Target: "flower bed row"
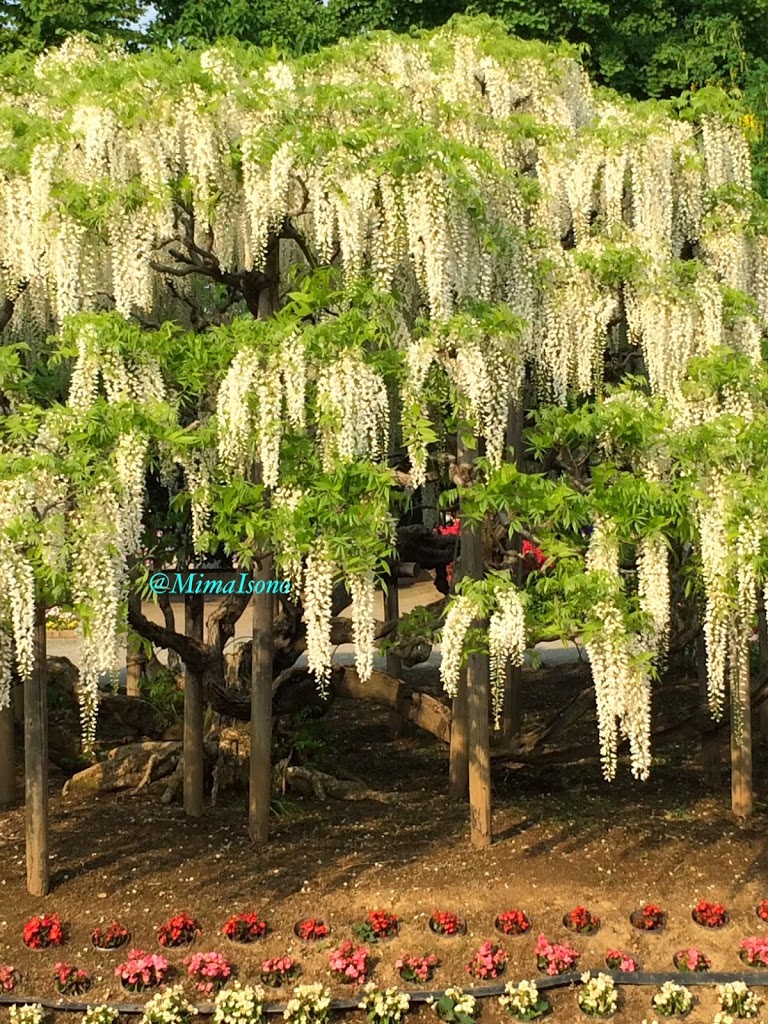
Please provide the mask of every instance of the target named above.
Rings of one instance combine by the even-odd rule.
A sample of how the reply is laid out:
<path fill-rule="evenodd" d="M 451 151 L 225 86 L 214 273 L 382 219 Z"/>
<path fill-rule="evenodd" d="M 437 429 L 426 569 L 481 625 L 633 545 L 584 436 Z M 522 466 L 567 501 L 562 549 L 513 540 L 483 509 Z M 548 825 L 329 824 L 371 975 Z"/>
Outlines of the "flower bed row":
<path fill-rule="evenodd" d="M 138 992 L 161 985 L 167 980 L 171 967 L 165 956 L 149 953 L 142 949 L 132 949 L 125 960 L 113 971 L 126 991 Z M 184 958 L 183 962 L 198 991 L 207 994 L 219 992 L 234 976 L 234 965 L 220 952 L 195 952 Z M 370 949 L 347 940 L 328 954 L 328 965 L 334 978 L 345 983 L 361 984 L 367 980 L 371 966 Z M 553 942 L 541 933 L 534 949 L 538 970 L 553 976 L 576 970 L 581 953 L 568 943 Z M 499 978 L 506 969 L 508 954 L 502 946 L 489 940 L 483 943 L 465 965 L 467 973 L 477 981 L 489 981 Z M 262 960 L 260 975 L 262 984 L 277 988 L 294 980 L 301 972 L 300 962 L 288 955 Z M 414 955 L 407 953 L 398 959 L 395 965 L 404 981 L 425 982 L 431 979 L 440 961 L 435 954 Z M 75 965 L 58 962 L 54 970 L 54 984 L 59 993 L 79 996 L 90 989 L 91 978 L 87 971 Z M 744 964 L 753 968 L 768 968 L 768 936 L 753 936 L 741 940 L 738 955 Z M 673 957 L 674 966 L 681 972 L 701 972 L 712 967 L 710 958 L 695 946 L 677 950 Z M 619 948 L 606 950 L 605 961 L 607 968 L 630 974 L 639 970 L 639 961 Z M 20 980 L 18 972 L 12 965 L 0 966 L 0 991 L 12 992 Z"/>
<path fill-rule="evenodd" d="M 30 949 L 41 949 L 64 944 L 64 928 L 58 914 L 31 917 L 24 927 L 23 940 Z M 157 940 L 163 947 L 178 947 L 192 943 L 203 933 L 200 924 L 190 915 L 180 912 L 157 929 Z M 223 925 L 220 932 L 232 942 L 249 944 L 265 937 L 268 931 L 267 922 L 254 912 L 233 914 Z M 395 937 L 399 930 L 399 917 L 385 910 L 368 911 L 365 921 L 353 926 L 353 930 L 362 941 L 377 942 Z M 129 930 L 117 920 L 105 927 L 96 927 L 91 934 L 91 942 L 97 949 L 114 950 L 128 943 L 130 936 Z M 649 903 L 630 914 L 630 922 L 634 927 L 645 932 L 660 932 L 666 927 L 667 913 L 660 906 Z M 494 924 L 498 932 L 507 936 L 524 935 L 532 929 L 531 919 L 524 910 L 510 909 L 497 914 Z M 429 918 L 429 928 L 435 934 L 446 937 L 464 935 L 467 929 L 465 919 L 451 911 L 436 910 Z M 705 928 L 721 928 L 729 922 L 729 915 L 724 905 L 701 900 L 693 908 L 692 919 Z M 586 907 L 578 906 L 563 916 L 563 925 L 570 930 L 582 934 L 593 934 L 600 928 L 600 918 Z M 295 922 L 294 933 L 304 941 L 315 941 L 329 938 L 331 930 L 321 918 L 310 917 Z M 756 908 L 756 915 L 768 924 L 768 899 L 762 899 Z"/>
<path fill-rule="evenodd" d="M 215 997 L 213 1024 L 263 1024 L 266 993 L 260 987 L 242 986 L 236 981 L 232 988 L 221 992 Z M 319 984 L 295 986 L 282 1015 L 287 1024 L 327 1024 L 331 1011 L 330 991 Z M 611 1018 L 619 1009 L 619 995 L 614 980 L 608 975 L 587 973 L 581 975 L 581 984 L 576 994 L 576 1004 L 587 1017 Z M 365 986 L 358 1008 L 365 1011 L 370 1024 L 401 1024 L 412 1003 L 409 994 L 394 988 L 381 990 L 372 982 Z M 550 1012 L 552 1006 L 533 980 L 507 984 L 497 1003 L 514 1020 L 529 1021 L 539 1019 Z M 155 995 L 146 1005 L 140 1024 L 188 1024 L 198 1011 L 186 998 L 180 986 L 175 986 Z M 742 981 L 718 986 L 717 994 L 720 1008 L 712 1024 L 733 1024 L 737 1020 L 757 1017 L 761 1001 Z M 459 987 L 448 987 L 442 995 L 427 1000 L 439 1019 L 447 1024 L 475 1024 L 479 1011 L 478 999 Z M 651 999 L 653 1013 L 663 1017 L 683 1017 L 691 1011 L 695 999 L 688 988 L 667 981 Z M 44 1024 L 45 1012 L 40 1004 L 11 1007 L 11 1024 Z M 82 1024 L 118 1024 L 118 1009 L 103 1005 L 90 1007 L 82 1019 Z"/>

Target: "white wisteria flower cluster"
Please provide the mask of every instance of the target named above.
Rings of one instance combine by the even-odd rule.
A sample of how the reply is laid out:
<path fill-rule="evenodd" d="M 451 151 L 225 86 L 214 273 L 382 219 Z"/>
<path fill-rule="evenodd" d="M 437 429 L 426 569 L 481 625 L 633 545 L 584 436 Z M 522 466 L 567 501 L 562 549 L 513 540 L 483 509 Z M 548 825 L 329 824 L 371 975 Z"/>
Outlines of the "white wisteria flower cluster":
<path fill-rule="evenodd" d="M 496 588 L 497 607 L 490 616 L 488 628 L 488 639 L 490 658 L 490 680 L 493 711 L 495 726 L 498 730 L 503 707 L 505 674 L 507 664 L 522 666 L 526 648 L 525 612 L 521 597 L 516 588 L 510 586 L 506 588 Z"/>
<path fill-rule="evenodd" d="M 263 1006 L 267 995 L 262 987 L 245 985 L 236 980 L 216 994 L 213 1018 L 214 1024 L 258 1024 L 263 1018 Z"/>
<path fill-rule="evenodd" d="M 410 998 L 407 992 L 399 991 L 395 986 L 384 990 L 379 989 L 375 982 L 368 982 L 364 988 L 364 995 L 358 1005 L 360 1009 L 365 1011 L 371 1024 L 401 1024 L 410 1006 Z"/>
<path fill-rule="evenodd" d="M 329 990 L 320 983 L 295 986 L 292 996 L 283 1012 L 283 1018 L 290 1024 L 324 1024 L 328 1019 L 330 1014 L 331 998 Z"/>

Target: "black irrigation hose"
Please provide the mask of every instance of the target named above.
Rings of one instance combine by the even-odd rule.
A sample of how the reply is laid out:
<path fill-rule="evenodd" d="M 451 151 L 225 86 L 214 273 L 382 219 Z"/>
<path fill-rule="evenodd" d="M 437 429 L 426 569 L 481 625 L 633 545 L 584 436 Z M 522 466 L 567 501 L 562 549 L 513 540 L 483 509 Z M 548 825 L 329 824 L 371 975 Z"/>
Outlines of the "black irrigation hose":
<path fill-rule="evenodd" d="M 706 971 L 698 972 L 672 972 L 662 973 L 606 971 L 600 972 L 612 977 L 618 984 L 632 986 L 660 987 L 664 982 L 671 981 L 683 983 L 687 986 L 707 986 L 741 981 L 751 987 L 768 987 L 768 971 L 735 973 Z M 63 1012 L 85 1012 L 98 1004 L 79 1003 L 0 995 L 0 1005 L 21 1004 L 38 1004 L 45 1008 Z M 570 972 L 536 979 L 538 990 L 548 990 L 580 982 L 581 972 Z M 505 984 L 463 989 L 465 993 L 480 998 L 497 997 L 505 992 Z M 405 992 L 413 1003 L 423 1003 L 442 994 L 445 990 L 407 990 L 399 990 Z M 109 1006 L 122 1014 L 144 1014 L 145 1005 L 127 1004 L 122 1005 L 109 1002 Z M 358 1009 L 359 997 L 355 999 L 338 999 L 331 1002 L 331 1010 L 347 1010 Z M 283 1013 L 286 1003 L 265 1003 L 263 1009 L 265 1014 Z M 199 1015 L 212 1015 L 215 1008 L 212 1003 L 197 1006 Z"/>

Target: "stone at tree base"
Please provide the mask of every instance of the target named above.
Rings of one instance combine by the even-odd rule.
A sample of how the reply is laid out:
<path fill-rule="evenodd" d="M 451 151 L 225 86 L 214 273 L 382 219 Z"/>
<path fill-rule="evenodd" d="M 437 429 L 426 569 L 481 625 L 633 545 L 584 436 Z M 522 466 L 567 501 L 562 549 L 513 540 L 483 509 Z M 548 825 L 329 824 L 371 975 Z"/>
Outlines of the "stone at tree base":
<path fill-rule="evenodd" d="M 62 792 L 63 796 L 83 795 L 95 792 L 111 792 L 127 789 L 135 789 L 172 773 L 181 754 L 182 743 L 169 741 L 132 744 L 111 750 L 106 759 L 74 775 L 65 785 Z M 150 778 L 145 778 L 151 762 Z"/>

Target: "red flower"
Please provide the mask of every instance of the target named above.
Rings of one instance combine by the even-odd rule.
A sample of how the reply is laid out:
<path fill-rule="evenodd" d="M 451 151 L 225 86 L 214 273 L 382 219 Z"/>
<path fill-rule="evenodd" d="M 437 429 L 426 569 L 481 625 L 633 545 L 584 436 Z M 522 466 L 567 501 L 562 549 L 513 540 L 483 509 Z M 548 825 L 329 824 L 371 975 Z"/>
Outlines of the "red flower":
<path fill-rule="evenodd" d="M 308 940 L 318 940 L 328 935 L 330 930 L 326 924 L 320 919 L 312 918 L 300 920 L 296 926 L 296 932 L 301 939 Z"/>
<path fill-rule="evenodd" d="M 768 899 L 762 899 L 757 907 L 757 915 L 764 921 L 768 922 Z"/>
<path fill-rule="evenodd" d="M 727 912 L 724 905 L 716 903 L 712 903 L 702 898 L 695 906 L 693 912 L 694 919 L 701 925 L 713 928 L 721 927 L 727 923 Z"/>
<path fill-rule="evenodd" d="M 566 915 L 564 923 L 571 930 L 582 933 L 595 930 L 599 925 L 599 918 L 594 915 L 584 906 L 578 906 Z"/>
<path fill-rule="evenodd" d="M 526 914 L 522 910 L 516 909 L 512 909 L 502 912 L 497 919 L 497 927 L 505 934 L 517 935 L 522 934 L 529 930 L 531 926 Z"/>
<path fill-rule="evenodd" d="M 114 921 L 105 929 L 97 926 L 92 933 L 92 943 L 97 946 L 106 949 L 116 949 L 128 939 L 128 931 L 120 922 Z"/>
<path fill-rule="evenodd" d="M 388 937 L 396 933 L 398 928 L 398 917 L 385 910 L 374 910 L 368 912 L 367 916 L 368 922 L 374 934 L 378 938 L 383 938 Z"/>
<path fill-rule="evenodd" d="M 742 940 L 740 944 L 739 955 L 743 962 L 750 966 L 759 967 L 768 967 L 768 936 L 759 937 L 753 936 Z"/>
<path fill-rule="evenodd" d="M 165 924 L 160 926 L 157 934 L 158 942 L 164 946 L 174 947 L 192 942 L 202 930 L 196 920 L 184 912 L 173 917 Z"/>
<path fill-rule="evenodd" d="M 230 940 L 247 943 L 264 936 L 268 926 L 255 912 L 251 913 L 240 913 L 231 916 L 222 927 L 222 931 Z"/>
<path fill-rule="evenodd" d="M 637 927 L 647 930 L 657 930 L 663 927 L 665 922 L 666 914 L 659 906 L 648 903 L 643 906 L 633 920 L 633 924 Z"/>
<path fill-rule="evenodd" d="M 430 927 L 437 933 L 451 936 L 459 934 L 464 931 L 464 922 L 459 916 L 451 912 L 435 911 L 430 918 Z"/>
<path fill-rule="evenodd" d="M 52 945 L 61 945 L 63 941 L 63 931 L 60 919 L 57 914 L 32 917 L 26 924 L 23 933 L 23 940 L 28 947 L 34 949 L 46 948 Z"/>
<path fill-rule="evenodd" d="M 605 958 L 606 964 L 609 969 L 616 970 L 626 973 L 632 973 L 639 970 L 639 966 L 632 956 L 618 949 L 606 951 Z"/>
<path fill-rule="evenodd" d="M 206 953 L 197 953 L 184 958 L 183 963 L 187 966 L 189 976 L 196 980 L 198 991 L 207 994 L 219 991 L 232 976 L 232 967 L 223 955 L 217 952 L 210 952 Z"/>

